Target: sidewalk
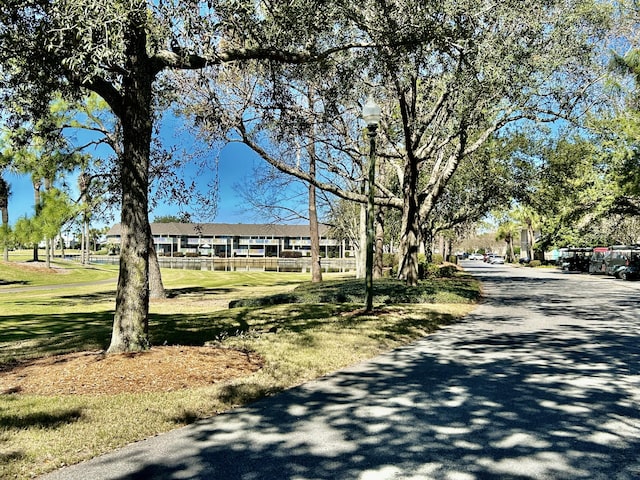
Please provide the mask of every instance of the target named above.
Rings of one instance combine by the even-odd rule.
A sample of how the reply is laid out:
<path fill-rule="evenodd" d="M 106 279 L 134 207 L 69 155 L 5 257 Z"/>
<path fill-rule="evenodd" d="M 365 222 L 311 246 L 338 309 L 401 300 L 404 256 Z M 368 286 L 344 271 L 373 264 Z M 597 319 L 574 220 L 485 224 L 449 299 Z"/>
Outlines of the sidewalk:
<path fill-rule="evenodd" d="M 590 287 L 602 295 L 605 286 L 573 277 L 558 277 L 543 273 L 540 278 L 527 278 L 530 269 L 477 267 L 489 298 L 464 322 L 444 329 L 419 342 L 235 411 L 135 444 L 97 459 L 54 472 L 42 479 L 222 479 L 226 480 L 397 479 L 606 479 L 631 480 L 640 478 L 640 357 L 637 309 L 597 320 L 579 301 Z"/>

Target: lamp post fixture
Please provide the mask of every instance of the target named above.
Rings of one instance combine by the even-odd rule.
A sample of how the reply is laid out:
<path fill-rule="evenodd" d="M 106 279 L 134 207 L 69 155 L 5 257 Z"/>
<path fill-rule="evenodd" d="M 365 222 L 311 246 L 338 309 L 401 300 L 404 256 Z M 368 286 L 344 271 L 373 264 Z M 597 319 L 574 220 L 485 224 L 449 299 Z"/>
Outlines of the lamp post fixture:
<path fill-rule="evenodd" d="M 368 199 L 366 213 L 366 258 L 365 265 L 366 269 L 365 276 L 365 311 L 370 312 L 373 308 L 373 268 L 374 246 L 374 213 L 375 201 L 374 203 L 375 192 L 374 188 L 375 180 L 376 140 L 376 133 L 381 117 L 381 108 L 376 103 L 372 96 L 369 96 L 362 110 L 362 117 L 365 121 L 367 125 L 368 135 L 370 144 L 369 155 L 368 190 Z"/>

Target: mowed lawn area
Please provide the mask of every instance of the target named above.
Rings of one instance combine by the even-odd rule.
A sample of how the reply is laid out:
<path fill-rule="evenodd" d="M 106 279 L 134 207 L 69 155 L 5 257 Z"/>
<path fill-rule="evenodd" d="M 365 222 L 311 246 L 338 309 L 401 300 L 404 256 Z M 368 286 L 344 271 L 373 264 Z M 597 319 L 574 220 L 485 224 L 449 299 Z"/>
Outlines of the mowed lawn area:
<path fill-rule="evenodd" d="M 88 266 L 57 262 L 52 270 L 26 263 L 0 262 L 0 478 L 29 478 L 218 413 L 280 391 L 412 341 L 469 313 L 480 296 L 479 284 L 461 271 L 455 277 L 427 279 L 411 289 L 392 279 L 376 281 L 375 311 L 363 315 L 364 281 L 340 274 L 325 274 L 323 284 L 311 284 L 309 273 L 231 272 L 165 270 L 161 271 L 169 298 L 151 301 L 150 336 L 154 346 L 176 345 L 231 352 L 261 359 L 255 370 L 242 375 L 203 385 L 188 384 L 166 391 L 143 388 L 138 391 L 107 393 L 33 394 L 11 387 L 6 378 L 26 363 L 44 357 L 103 350 L 109 345 L 118 267 Z M 131 356 L 127 369 L 136 369 L 143 356 Z M 91 384 L 95 379 L 78 377 L 78 386 Z M 49 382 L 57 382 L 54 374 Z"/>

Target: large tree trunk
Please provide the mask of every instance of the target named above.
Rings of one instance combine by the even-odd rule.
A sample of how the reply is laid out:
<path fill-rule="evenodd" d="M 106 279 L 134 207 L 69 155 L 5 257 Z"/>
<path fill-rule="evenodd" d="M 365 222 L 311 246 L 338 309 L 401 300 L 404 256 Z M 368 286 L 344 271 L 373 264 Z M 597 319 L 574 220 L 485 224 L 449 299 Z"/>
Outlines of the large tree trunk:
<path fill-rule="evenodd" d="M 366 255 L 366 204 L 360 204 L 358 227 L 358 241 L 356 251 L 356 278 L 361 279 L 365 277 Z"/>
<path fill-rule="evenodd" d="M 407 285 L 413 286 L 418 284 L 418 252 L 420 236 L 419 223 L 419 210 L 417 200 L 417 187 L 418 173 L 415 162 L 408 161 L 405 169 L 403 179 L 403 206 L 400 245 L 399 249 L 400 257 L 400 265 L 398 273 L 399 278 L 405 280 Z"/>
<path fill-rule="evenodd" d="M 320 255 L 320 249 L 319 228 L 316 203 L 316 190 L 314 184 L 309 184 L 309 195 L 308 199 L 309 205 L 310 236 L 311 250 L 311 266 L 312 282 L 317 283 L 322 282 L 322 275 Z M 309 165 L 309 175 L 314 179 L 316 174 L 315 151 L 315 145 L 312 141 L 308 147 Z"/>
<path fill-rule="evenodd" d="M 419 274 L 418 260 L 419 238 L 419 229 L 415 217 L 403 216 L 402 229 L 402 234 L 400 242 L 400 254 L 401 258 L 399 272 L 399 278 L 405 281 L 407 285 L 414 286 L 418 284 Z"/>
<path fill-rule="evenodd" d="M 123 80 L 122 103 L 120 117 L 123 135 L 123 154 L 121 158 L 120 178 L 122 194 L 120 269 L 116 297 L 116 306 L 111 343 L 108 349 L 109 353 L 139 351 L 149 348 L 148 333 L 149 287 L 149 252 L 151 232 L 148 216 L 149 161 L 152 130 L 152 113 L 151 106 L 153 74 L 146 52 L 146 34 L 134 25 L 129 31 L 126 55 L 128 62 L 126 71 L 130 74 Z M 137 19 L 131 18 L 132 24 Z"/>
<path fill-rule="evenodd" d="M 506 261 L 509 263 L 513 262 L 515 257 L 513 249 L 513 237 L 511 233 L 508 233 L 505 238 L 506 248 Z"/>
<path fill-rule="evenodd" d="M 160 268 L 156 250 L 155 247 L 152 236 L 150 236 L 149 251 L 149 278 L 150 298 L 155 299 L 166 298 L 166 292 L 162 280 Z"/>
<path fill-rule="evenodd" d="M 531 220 L 528 224 L 529 245 L 530 249 L 530 259 L 544 260 L 544 254 L 541 252 L 536 252 L 536 248 L 535 231 Z M 538 255 L 535 254 L 538 253 Z"/>
<path fill-rule="evenodd" d="M 310 229 L 311 253 L 311 264 L 312 282 L 317 283 L 322 282 L 322 273 L 320 255 L 319 225 L 318 221 L 316 205 L 316 197 L 315 186 L 309 184 L 309 207 Z"/>
<path fill-rule="evenodd" d="M 433 247 L 434 239 L 433 228 L 430 226 L 428 226 L 422 229 L 422 239 L 424 246 L 424 251 L 427 263 L 433 263 Z M 432 225 L 429 221 L 428 225 Z"/>

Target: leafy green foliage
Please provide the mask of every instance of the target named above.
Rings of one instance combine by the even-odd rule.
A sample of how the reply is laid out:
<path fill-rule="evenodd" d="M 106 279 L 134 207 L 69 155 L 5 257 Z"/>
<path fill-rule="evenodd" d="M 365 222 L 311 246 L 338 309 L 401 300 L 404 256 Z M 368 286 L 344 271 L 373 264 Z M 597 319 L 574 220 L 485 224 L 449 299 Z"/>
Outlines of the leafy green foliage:
<path fill-rule="evenodd" d="M 154 223 L 190 223 L 188 218 L 184 216 L 168 215 L 163 215 L 159 216 L 156 216 L 153 220 Z"/>
<path fill-rule="evenodd" d="M 25 215 L 17 220 L 14 226 L 14 234 L 17 241 L 24 245 L 35 245 L 42 240 L 44 235 L 40 229 L 40 225 L 32 218 L 28 218 Z"/>
<path fill-rule="evenodd" d="M 519 230 L 526 229 L 530 238 L 535 238 L 535 231 L 541 231 L 541 237 L 534 246 L 535 251 L 570 245 L 587 245 L 610 244 L 614 240 L 603 228 L 602 220 L 612 215 L 612 204 L 617 189 L 611 180 L 611 163 L 604 160 L 607 147 L 603 148 L 602 140 L 595 136 L 588 137 L 574 132 L 564 131 L 553 137 L 536 135 L 520 136 L 513 154 L 520 177 L 517 207 L 504 214 L 496 212 L 501 224 L 498 237 L 507 242 L 515 236 Z M 527 256 L 532 258 L 533 252 L 527 252 Z"/>
<path fill-rule="evenodd" d="M 42 206 L 35 219 L 40 223 L 40 230 L 46 238 L 51 239 L 55 237 L 60 232 L 62 227 L 74 217 L 78 210 L 67 194 L 56 188 L 52 188 L 43 194 L 42 199 Z"/>

